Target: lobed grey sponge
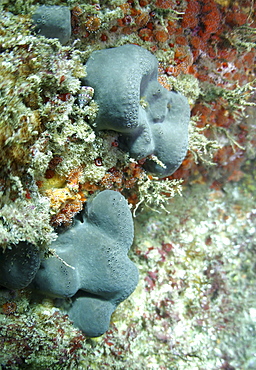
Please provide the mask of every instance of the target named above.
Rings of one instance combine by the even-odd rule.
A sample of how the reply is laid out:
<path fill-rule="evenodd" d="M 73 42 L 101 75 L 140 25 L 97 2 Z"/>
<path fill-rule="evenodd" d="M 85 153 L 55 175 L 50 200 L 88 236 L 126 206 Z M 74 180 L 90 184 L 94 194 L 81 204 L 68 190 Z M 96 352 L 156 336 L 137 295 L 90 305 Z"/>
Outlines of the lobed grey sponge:
<path fill-rule="evenodd" d="M 144 165 L 145 169 L 161 177 L 171 175 L 180 165 L 186 154 L 188 145 L 188 126 L 190 115 L 190 109 L 186 98 L 179 93 L 165 89 L 158 81 L 158 61 L 150 52 L 139 46 L 127 44 L 123 46 L 110 49 L 99 50 L 92 53 L 86 64 L 87 76 L 82 79 L 82 84 L 94 87 L 94 99 L 98 103 L 99 109 L 96 120 L 96 130 L 112 130 L 119 133 L 120 147 L 129 152 L 131 156 L 137 160 L 153 155 L 157 157 L 159 163 L 148 158 Z"/>
<path fill-rule="evenodd" d="M 71 14 L 69 8 L 65 6 L 46 6 L 44 5 L 37 8 L 35 12 L 32 16 L 32 18 L 35 28 L 36 33 L 46 37 L 47 38 L 55 38 L 59 39 L 60 43 L 64 45 L 69 41 L 71 34 Z"/>
<path fill-rule="evenodd" d="M 38 269 L 40 265 L 40 256 L 39 252 L 37 248 L 31 244 L 25 242 L 21 242 L 17 245 L 12 245 L 11 249 L 7 249 L 4 253 L 1 249 L 0 254 L 0 285 L 9 289 L 21 289 L 29 285 L 35 276 Z"/>
<path fill-rule="evenodd" d="M 108 328 L 111 315 L 119 303 L 127 298 L 134 290 L 138 281 L 138 272 L 136 267 L 127 256 L 128 252 L 133 241 L 133 221 L 127 201 L 120 193 L 110 190 L 106 190 L 99 193 L 93 198 L 89 200 L 86 209 L 76 217 L 74 225 L 70 229 L 59 235 L 56 241 L 50 247 L 55 249 L 59 258 L 51 257 L 43 261 L 32 285 L 36 290 L 54 297 L 72 297 L 73 302 L 68 314 L 75 324 L 87 335 L 93 337 L 103 334 Z"/>

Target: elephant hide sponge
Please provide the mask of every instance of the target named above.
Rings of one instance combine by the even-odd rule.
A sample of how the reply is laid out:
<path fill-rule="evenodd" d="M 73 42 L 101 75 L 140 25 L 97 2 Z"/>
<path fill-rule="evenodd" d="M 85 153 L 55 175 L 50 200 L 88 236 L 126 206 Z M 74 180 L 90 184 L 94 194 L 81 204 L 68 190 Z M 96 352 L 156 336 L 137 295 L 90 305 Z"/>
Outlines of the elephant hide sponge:
<path fill-rule="evenodd" d="M 66 44 L 69 40 L 71 36 L 71 14 L 69 8 L 65 6 L 48 6 L 42 5 L 36 9 L 32 16 L 32 20 L 34 25 L 35 32 L 40 35 L 44 36 L 47 38 L 57 38 L 62 45 Z"/>
<path fill-rule="evenodd" d="M 93 199 L 88 201 L 87 208 L 76 217 L 74 226 L 58 236 L 57 240 L 50 246 L 55 249 L 59 258 L 51 257 L 43 261 L 33 283 L 33 288 L 52 297 L 72 297 L 72 304 L 68 312 L 71 319 L 85 334 L 91 337 L 96 337 L 102 334 L 108 329 L 111 315 L 119 303 L 126 299 L 134 290 L 138 281 L 138 271 L 127 255 L 133 240 L 134 233 L 132 216 L 127 201 L 120 193 L 110 190 L 106 190 L 97 194 Z"/>
<path fill-rule="evenodd" d="M 179 167 L 186 154 L 188 146 L 188 127 L 190 115 L 190 109 L 187 99 L 179 93 L 165 89 L 158 81 L 158 61 L 150 52 L 143 48 L 135 45 L 128 44 L 120 47 L 96 51 L 92 53 L 86 64 L 87 76 L 82 79 L 82 84 L 94 87 L 94 98 L 99 107 L 96 119 L 96 130 L 112 130 L 119 133 L 119 143 L 121 148 L 129 152 L 130 156 L 138 160 L 148 157 L 143 165 L 146 170 L 160 177 L 169 176 Z"/>
<path fill-rule="evenodd" d="M 26 242 L 22 241 L 16 245 L 12 245 L 11 249 L 7 249 L 4 251 L 0 249 L 0 285 L 9 289 L 21 289 L 29 285 L 35 276 L 38 269 L 40 265 L 40 254 L 38 248 L 31 244 Z"/>

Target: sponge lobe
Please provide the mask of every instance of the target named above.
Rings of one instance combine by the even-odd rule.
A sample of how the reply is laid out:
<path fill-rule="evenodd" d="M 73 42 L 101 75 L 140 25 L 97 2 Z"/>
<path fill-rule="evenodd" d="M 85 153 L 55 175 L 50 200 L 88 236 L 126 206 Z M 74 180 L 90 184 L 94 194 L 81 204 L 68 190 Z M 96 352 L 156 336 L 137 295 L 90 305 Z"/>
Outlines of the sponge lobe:
<path fill-rule="evenodd" d="M 33 279 L 40 265 L 40 254 L 38 249 L 33 245 L 26 242 L 21 242 L 16 245 L 12 245 L 11 248 L 6 250 L 5 252 L 1 250 L 0 253 L 0 285 L 10 289 L 21 289 L 29 285 Z"/>
<path fill-rule="evenodd" d="M 190 109 L 186 98 L 179 93 L 165 89 L 157 80 L 158 72 L 158 61 L 150 52 L 136 45 L 129 45 L 97 51 L 92 53 L 86 64 L 87 76 L 82 79 L 82 84 L 94 87 L 94 98 L 99 107 L 96 119 L 96 130 L 112 130 L 119 133 L 119 143 L 121 148 L 129 152 L 131 156 L 137 160 L 148 157 L 144 165 L 145 169 L 160 177 L 169 176 L 179 167 L 186 154 L 188 145 L 188 126 L 190 114 Z M 152 161 L 152 155 L 157 157 L 158 161 Z"/>
<path fill-rule="evenodd" d="M 43 261 L 33 283 L 34 289 L 54 297 L 72 297 L 73 303 L 69 311 L 69 315 L 76 325 L 89 336 L 97 336 L 104 333 L 109 325 L 110 317 L 116 306 L 130 295 L 136 287 L 138 280 L 138 272 L 136 267 L 127 255 L 133 240 L 133 219 L 127 201 L 120 193 L 110 190 L 106 190 L 97 194 L 94 198 L 90 199 L 85 210 L 75 220 L 74 226 L 62 233 L 51 246 L 60 258 L 52 257 Z M 98 321 L 98 315 L 102 317 Z"/>
<path fill-rule="evenodd" d="M 61 44 L 66 44 L 69 40 L 71 36 L 71 14 L 69 8 L 65 6 L 47 6 L 43 5 L 38 7 L 32 16 L 32 20 L 33 20 L 36 33 L 46 37 L 47 38 L 58 38 Z"/>

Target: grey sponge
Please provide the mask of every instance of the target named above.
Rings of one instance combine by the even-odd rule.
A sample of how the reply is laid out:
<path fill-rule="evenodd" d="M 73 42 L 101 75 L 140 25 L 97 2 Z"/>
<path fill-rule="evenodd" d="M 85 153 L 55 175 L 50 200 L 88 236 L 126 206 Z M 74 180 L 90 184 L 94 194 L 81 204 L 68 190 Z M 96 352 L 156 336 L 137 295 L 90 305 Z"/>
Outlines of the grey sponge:
<path fill-rule="evenodd" d="M 99 109 L 96 120 L 96 130 L 112 130 L 119 133 L 120 147 L 129 152 L 131 156 L 137 160 L 154 155 L 158 160 L 154 161 L 148 158 L 145 163 L 144 168 L 160 177 L 171 175 L 180 165 L 186 154 L 188 145 L 188 126 L 190 114 L 189 104 L 184 96 L 176 92 L 165 89 L 158 81 L 158 61 L 150 52 L 139 46 L 128 44 L 120 47 L 96 51 L 92 53 L 86 64 L 87 76 L 82 79 L 82 84 L 94 87 L 94 98 L 98 105 Z"/>
<path fill-rule="evenodd" d="M 115 311 L 116 305 L 111 302 L 107 300 L 91 297 L 82 297 L 82 296 L 74 299 L 73 305 L 69 311 L 69 315 L 76 325 L 84 331 L 87 336 L 92 337 L 97 337 L 101 335 L 108 330 L 111 314 Z"/>
<path fill-rule="evenodd" d="M 40 265 L 40 256 L 39 252 L 37 248 L 31 244 L 24 242 L 20 242 L 19 244 L 11 246 L 11 249 L 7 249 L 4 253 L 1 249 L 0 254 L 0 285 L 10 289 L 21 289 L 29 285 L 33 279 Z"/>
<path fill-rule="evenodd" d="M 88 336 L 98 336 L 104 333 L 108 328 L 111 316 L 117 305 L 132 293 L 138 283 L 138 271 L 127 255 L 133 240 L 133 219 L 127 201 L 120 193 L 110 190 L 106 190 L 97 194 L 94 198 L 90 199 L 85 210 L 76 217 L 74 226 L 58 236 L 57 240 L 50 247 L 55 249 L 59 258 L 52 257 L 43 261 L 33 283 L 34 289 L 54 297 L 72 297 L 73 302 L 68 315 L 80 329 Z"/>
<path fill-rule="evenodd" d="M 46 6 L 44 5 L 37 8 L 35 12 L 32 16 L 32 18 L 35 28 L 35 32 L 48 38 L 58 38 L 61 44 L 65 44 L 69 41 L 71 34 L 71 16 L 69 8 L 65 6 Z"/>

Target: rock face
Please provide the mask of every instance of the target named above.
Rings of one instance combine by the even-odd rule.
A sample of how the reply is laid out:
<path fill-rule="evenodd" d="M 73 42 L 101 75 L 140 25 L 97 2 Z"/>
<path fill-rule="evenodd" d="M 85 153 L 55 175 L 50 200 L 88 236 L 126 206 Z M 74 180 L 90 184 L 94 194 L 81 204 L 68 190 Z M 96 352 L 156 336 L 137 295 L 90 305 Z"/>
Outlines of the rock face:
<path fill-rule="evenodd" d="M 64 45 L 69 41 L 71 34 L 71 16 L 69 8 L 65 6 L 46 6 L 44 5 L 37 8 L 34 14 L 32 15 L 32 19 L 34 24 L 36 33 L 46 37 L 47 38 L 55 38 L 59 39 L 60 43 Z"/>
<path fill-rule="evenodd" d="M 129 44 L 120 47 L 93 52 L 86 64 L 87 76 L 82 79 L 82 84 L 94 87 L 94 98 L 99 107 L 96 123 L 97 130 L 113 130 L 120 134 L 119 139 L 120 147 L 128 152 L 131 156 L 137 160 L 150 156 L 156 156 L 158 160 L 147 159 L 144 165 L 145 169 L 160 177 L 171 175 L 180 165 L 186 154 L 188 145 L 188 126 L 190 114 L 189 104 L 184 96 L 176 92 L 165 89 L 158 81 L 158 61 L 150 52 L 141 47 Z"/>
<path fill-rule="evenodd" d="M 40 265 L 40 256 L 39 252 L 36 247 L 28 243 L 24 242 L 21 242 L 17 245 L 13 245 L 11 249 L 7 249 L 4 253 L 1 249 L 0 252 L 0 285 L 9 289 L 21 289 L 29 285 L 33 279 Z"/>
<path fill-rule="evenodd" d="M 79 328 L 87 335 L 93 337 L 103 334 L 108 328 L 111 316 L 117 305 L 128 297 L 136 287 L 138 280 L 138 271 L 127 255 L 133 240 L 133 221 L 127 201 L 120 193 L 109 190 L 101 192 L 88 202 L 86 209 L 76 217 L 74 226 L 62 233 L 50 247 L 55 249 L 59 258 L 51 257 L 43 261 L 33 283 L 33 288 L 52 297 L 72 297 L 72 305 L 68 313 L 70 317 Z"/>

